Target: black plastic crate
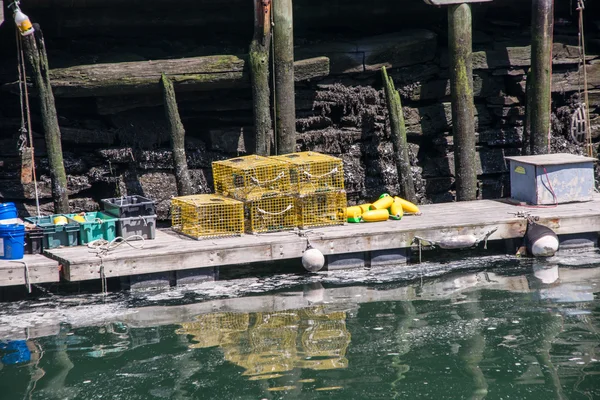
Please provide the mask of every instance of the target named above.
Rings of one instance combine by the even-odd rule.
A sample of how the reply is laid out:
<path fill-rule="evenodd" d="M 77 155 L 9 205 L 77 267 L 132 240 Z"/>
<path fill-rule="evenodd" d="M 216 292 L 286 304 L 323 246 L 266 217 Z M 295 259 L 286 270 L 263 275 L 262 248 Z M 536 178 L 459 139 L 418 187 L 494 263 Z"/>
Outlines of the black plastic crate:
<path fill-rule="evenodd" d="M 125 218 L 120 218 L 117 223 L 117 235 L 125 239 L 130 238 L 135 235 L 139 235 L 145 239 L 151 240 L 155 239 L 156 223 L 157 215 L 153 215 L 151 216 L 144 216 Z"/>
<path fill-rule="evenodd" d="M 101 200 L 104 211 L 109 214 L 119 218 L 126 218 L 144 216 L 151 216 L 156 215 L 156 206 L 154 201 L 144 197 L 136 195 L 131 196 L 126 196 Z"/>
<path fill-rule="evenodd" d="M 24 254 L 42 254 L 44 246 L 43 247 L 44 231 L 42 228 L 37 227 L 26 230 L 25 243 Z"/>

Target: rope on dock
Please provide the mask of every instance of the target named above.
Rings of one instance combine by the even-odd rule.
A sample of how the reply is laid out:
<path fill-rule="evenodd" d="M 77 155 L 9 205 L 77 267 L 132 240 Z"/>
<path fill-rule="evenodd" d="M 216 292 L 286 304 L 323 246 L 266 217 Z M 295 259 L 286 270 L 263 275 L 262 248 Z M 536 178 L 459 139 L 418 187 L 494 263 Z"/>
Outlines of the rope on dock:
<path fill-rule="evenodd" d="M 143 236 L 137 235 L 133 235 L 127 238 L 117 237 L 110 241 L 104 239 L 100 239 L 89 242 L 87 246 L 93 253 L 94 251 L 100 259 L 100 266 L 99 271 L 101 282 L 103 295 L 107 295 L 107 278 L 105 272 L 103 263 L 104 257 L 108 255 L 109 252 L 116 249 L 122 245 L 126 244 L 135 249 L 143 249 L 145 244 L 145 240 Z M 136 241 L 141 238 L 141 245 L 136 245 L 132 244 L 131 241 Z"/>
<path fill-rule="evenodd" d="M 30 274 L 29 267 L 26 261 L 22 260 L 11 260 L 10 262 L 20 263 L 24 265 L 24 273 L 25 285 L 27 288 L 29 293 L 31 293 L 32 292 L 31 287 Z"/>

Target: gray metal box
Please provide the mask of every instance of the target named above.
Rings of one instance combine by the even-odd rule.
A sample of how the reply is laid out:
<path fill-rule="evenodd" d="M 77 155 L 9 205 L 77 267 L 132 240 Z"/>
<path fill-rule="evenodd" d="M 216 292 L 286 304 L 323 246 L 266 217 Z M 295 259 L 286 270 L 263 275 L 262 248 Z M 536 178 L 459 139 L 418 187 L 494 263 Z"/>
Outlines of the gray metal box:
<path fill-rule="evenodd" d="M 596 159 L 577 155 L 561 153 L 529 156 L 505 157 L 510 163 L 511 198 L 534 205 L 547 205 L 592 200 L 594 189 L 594 176 L 593 163 Z"/>

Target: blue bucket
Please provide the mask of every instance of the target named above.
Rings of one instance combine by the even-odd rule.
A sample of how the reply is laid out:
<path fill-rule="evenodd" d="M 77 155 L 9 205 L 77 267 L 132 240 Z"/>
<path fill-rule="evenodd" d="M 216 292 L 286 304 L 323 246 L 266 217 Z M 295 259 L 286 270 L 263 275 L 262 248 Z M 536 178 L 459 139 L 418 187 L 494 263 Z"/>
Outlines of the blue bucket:
<path fill-rule="evenodd" d="M 6 203 L 0 203 L 0 220 L 11 219 L 17 218 L 17 209 L 14 203 L 10 202 Z"/>
<path fill-rule="evenodd" d="M 9 225 L 0 225 L 0 259 L 11 260 L 15 260 L 22 259 L 24 255 L 25 231 L 24 225 L 18 224 L 13 224 Z"/>

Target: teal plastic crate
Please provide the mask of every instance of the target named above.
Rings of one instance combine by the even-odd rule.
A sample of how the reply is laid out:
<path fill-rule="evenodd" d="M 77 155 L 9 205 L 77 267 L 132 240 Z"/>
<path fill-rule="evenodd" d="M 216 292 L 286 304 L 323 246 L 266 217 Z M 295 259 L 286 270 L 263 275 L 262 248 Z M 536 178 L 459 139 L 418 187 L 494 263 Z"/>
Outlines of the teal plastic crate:
<path fill-rule="evenodd" d="M 29 217 L 25 218 L 25 221 L 36 225 L 43 230 L 44 240 L 43 239 L 44 249 L 53 249 L 61 246 L 68 247 L 78 245 L 79 224 L 75 223 L 68 223 L 64 225 L 56 225 L 53 223 L 53 219 L 58 216 L 66 216 L 62 214 L 57 214 L 53 215 L 40 217 Z"/>
<path fill-rule="evenodd" d="M 82 214 L 67 214 L 66 216 L 70 222 L 78 224 L 79 228 L 79 240 L 81 245 L 86 244 L 96 240 L 103 239 L 109 241 L 114 240 L 116 236 L 116 224 L 119 218 L 100 212 L 88 212 L 82 215 L 87 222 L 78 222 L 73 219 L 76 215 L 80 215 Z"/>

